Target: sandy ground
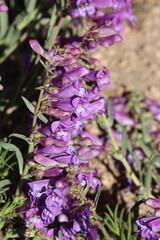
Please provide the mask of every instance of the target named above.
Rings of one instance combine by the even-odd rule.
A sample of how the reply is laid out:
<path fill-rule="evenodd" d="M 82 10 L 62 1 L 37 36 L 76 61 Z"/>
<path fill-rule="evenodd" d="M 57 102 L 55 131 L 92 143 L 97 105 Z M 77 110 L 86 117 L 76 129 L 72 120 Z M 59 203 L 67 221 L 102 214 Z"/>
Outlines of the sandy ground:
<path fill-rule="evenodd" d="M 126 30 L 123 36 L 124 40 L 122 42 L 115 45 L 104 51 L 103 47 L 95 54 L 102 62 L 102 64 L 108 68 L 110 73 L 112 84 L 111 88 L 107 89 L 103 94 L 108 96 L 113 95 L 118 91 L 118 95 L 122 88 L 121 85 L 125 86 L 126 90 L 132 90 L 139 89 L 143 92 L 148 96 L 155 99 L 160 100 L 160 30 L 160 0 L 137 0 L 135 6 L 135 12 L 138 17 L 137 22 L 134 28 L 132 28 L 126 25 Z"/>

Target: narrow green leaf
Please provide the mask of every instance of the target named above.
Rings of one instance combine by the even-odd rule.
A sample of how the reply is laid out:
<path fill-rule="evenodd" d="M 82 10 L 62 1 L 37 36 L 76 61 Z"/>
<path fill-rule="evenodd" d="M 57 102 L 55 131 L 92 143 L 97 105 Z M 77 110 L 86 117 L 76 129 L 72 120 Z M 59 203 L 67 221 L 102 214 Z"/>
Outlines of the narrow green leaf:
<path fill-rule="evenodd" d="M 135 151 L 133 151 L 133 157 L 137 166 L 137 167 L 139 171 L 140 174 L 141 171 L 141 162 L 138 157 Z"/>
<path fill-rule="evenodd" d="M 160 155 L 156 155 L 158 156 L 154 156 L 151 160 L 149 164 L 150 165 L 155 165 L 156 167 L 160 167 Z"/>
<path fill-rule="evenodd" d="M 159 174 L 153 173 L 152 171 L 152 177 L 157 184 L 158 184 L 158 185 L 160 189 L 160 178 Z"/>
<path fill-rule="evenodd" d="M 148 167 L 145 177 L 144 181 L 144 185 L 147 190 L 148 193 L 150 193 L 151 189 L 150 191 L 151 187 L 152 179 L 152 168 L 150 167 Z"/>
<path fill-rule="evenodd" d="M 25 104 L 30 111 L 34 114 L 35 110 L 35 108 L 32 103 L 29 102 L 26 98 L 22 96 L 22 98 Z M 37 115 L 38 118 L 46 124 L 48 123 L 48 120 L 40 111 Z"/>
<path fill-rule="evenodd" d="M 48 120 L 40 111 L 37 116 L 38 116 L 38 118 L 46 124 L 48 123 Z"/>
<path fill-rule="evenodd" d="M 149 148 L 145 145 L 146 144 L 142 142 L 144 141 L 139 140 L 140 144 L 141 147 L 146 156 L 149 158 L 151 157 L 152 153 Z"/>
<path fill-rule="evenodd" d="M 128 215 L 127 229 L 127 240 L 130 240 L 132 231 L 131 220 L 131 212 L 129 212 Z"/>
<path fill-rule="evenodd" d="M 36 6 L 37 0 L 31 0 L 33 1 L 28 0 L 26 1 L 25 2 L 26 9 L 28 13 L 32 12 Z"/>
<path fill-rule="evenodd" d="M 6 180 L 1 180 L 0 183 L 0 188 L 2 188 L 6 186 L 7 185 L 11 184 L 10 180 L 8 179 L 4 179 Z"/>
<path fill-rule="evenodd" d="M 14 45 L 19 38 L 20 36 L 20 31 L 15 28 L 15 26 L 13 26 L 13 23 L 9 28 L 9 29 L 5 37 L 5 42 L 8 47 L 10 47 Z"/>
<path fill-rule="evenodd" d="M 60 0 L 60 4 L 62 11 L 65 7 L 65 0 Z"/>
<path fill-rule="evenodd" d="M 101 193 L 104 188 L 105 187 L 100 187 L 96 194 L 94 201 L 95 205 L 95 207 L 96 209 L 98 204 L 99 198 Z"/>
<path fill-rule="evenodd" d="M 46 41 L 45 44 L 45 48 L 49 49 L 48 48 L 50 47 L 53 37 L 53 29 L 55 25 L 57 18 L 56 11 L 57 13 L 57 8 L 56 3 L 53 8 L 52 14 L 51 16 L 49 28 Z"/>
<path fill-rule="evenodd" d="M 20 176 L 21 174 L 22 176 L 23 168 L 23 161 L 24 163 L 22 155 L 20 151 L 17 146 L 14 146 L 16 145 L 10 143 L 6 143 L 2 141 L 0 141 L 0 144 L 4 149 L 15 152 L 18 163 Z"/>
<path fill-rule="evenodd" d="M 62 233 L 61 229 L 60 231 L 59 229 L 58 236 L 59 240 L 63 240 Z"/>
<path fill-rule="evenodd" d="M 29 110 L 33 113 L 34 113 L 35 109 L 35 108 L 32 103 L 29 102 L 26 98 L 22 96 L 22 99 Z"/>
<path fill-rule="evenodd" d="M 17 25 L 17 29 L 21 31 L 22 30 L 28 25 L 30 24 L 30 22 L 34 20 L 35 18 L 36 20 L 36 15 L 38 14 L 38 10 L 40 9 L 37 8 L 35 9 L 27 15 L 23 17 L 23 20 Z"/>
<path fill-rule="evenodd" d="M 5 35 L 8 29 L 8 12 L 0 12 L 0 38 L 3 38 Z"/>
<path fill-rule="evenodd" d="M 112 102 L 110 99 L 108 102 L 107 112 L 108 114 L 108 120 L 110 128 L 112 126 L 114 121 L 112 111 Z"/>
<path fill-rule="evenodd" d="M 108 205 L 106 206 L 108 211 L 109 211 L 110 216 L 113 218 L 114 215 L 112 211 Z"/>
<path fill-rule="evenodd" d="M 127 138 L 127 131 L 126 126 L 123 127 L 122 138 L 122 155 L 125 159 L 126 155 L 127 141 L 126 142 Z"/>
<path fill-rule="evenodd" d="M 83 191 L 85 196 L 88 192 L 90 187 L 90 181 L 88 179 L 87 184 L 87 185 Z"/>
<path fill-rule="evenodd" d="M 117 232 L 115 228 L 113 220 L 112 222 L 108 222 L 111 220 L 107 221 L 109 220 L 105 218 L 104 221 L 105 225 L 114 233 L 117 234 Z"/>
<path fill-rule="evenodd" d="M 19 138 L 24 140 L 29 144 L 30 144 L 29 137 L 28 139 L 25 135 L 14 133 L 13 133 L 8 136 L 10 137 L 14 137 Z"/>
<path fill-rule="evenodd" d="M 133 147 L 131 142 L 128 138 L 126 141 L 127 147 L 130 153 L 134 152 L 133 151 Z"/>
<path fill-rule="evenodd" d="M 123 219 L 125 208 L 123 208 L 120 213 L 119 219 L 119 223 L 122 228 L 123 223 Z"/>
<path fill-rule="evenodd" d="M 124 231 L 125 230 L 121 229 L 120 235 L 119 235 L 121 240 L 126 240 L 125 233 L 124 235 Z"/>
<path fill-rule="evenodd" d="M 149 134 L 148 126 L 146 126 L 146 123 L 142 115 L 141 117 L 141 123 L 142 129 L 143 139 L 145 143 L 150 143 L 151 139 L 150 132 Z"/>

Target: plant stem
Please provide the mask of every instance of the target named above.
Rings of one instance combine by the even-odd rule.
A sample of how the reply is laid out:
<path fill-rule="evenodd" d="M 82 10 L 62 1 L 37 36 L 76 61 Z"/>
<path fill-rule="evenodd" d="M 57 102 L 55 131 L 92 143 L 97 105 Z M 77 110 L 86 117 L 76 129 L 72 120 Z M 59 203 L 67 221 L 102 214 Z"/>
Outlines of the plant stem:
<path fill-rule="evenodd" d="M 100 222 L 99 227 L 99 228 L 103 234 L 105 238 L 105 240 L 112 240 L 111 236 L 110 236 L 101 222 Z M 95 219 L 98 221 L 101 221 L 101 217 L 99 217 L 95 210 L 96 209 L 92 209 L 92 213 Z"/>
<path fill-rule="evenodd" d="M 33 119 L 32 124 L 32 134 L 31 141 L 29 146 L 28 153 L 27 161 L 30 160 L 32 155 L 33 155 L 34 149 L 34 140 L 33 142 L 34 136 L 34 131 L 36 126 L 38 114 L 40 110 L 41 105 L 44 92 L 44 85 L 45 81 L 44 81 L 43 85 L 40 91 L 37 103 L 35 110 Z M 16 192 L 15 196 L 20 196 L 20 195 L 22 191 L 25 180 L 24 179 L 27 174 L 28 174 L 29 168 L 28 164 L 26 163 L 23 173 L 21 178 L 17 189 Z M 53 35 L 52 42 L 50 38 L 49 49 L 52 46 L 59 32 L 64 20 L 64 18 L 62 15 L 61 17 L 57 25 L 57 26 L 54 27 L 54 31 L 52 37 Z M 37 65 L 39 61 L 39 57 L 37 57 L 36 60 L 35 64 Z M 46 79 L 47 76 L 46 76 L 43 78 Z M 46 75 L 48 74 L 48 70 L 46 74 Z M 49 64 L 48 68 L 50 66 Z"/>
<path fill-rule="evenodd" d="M 127 158 L 122 157 L 121 161 L 123 165 L 127 171 L 130 177 L 133 181 L 134 183 L 137 187 L 141 187 L 141 184 L 139 180 L 132 170 L 129 164 L 126 159 Z"/>
<path fill-rule="evenodd" d="M 129 175 L 132 180 L 137 187 L 141 187 L 141 184 L 139 180 L 135 174 L 132 170 L 130 166 L 125 157 L 123 157 L 122 153 L 119 153 L 119 148 L 117 143 L 112 132 L 111 127 L 109 123 L 109 122 L 104 114 L 100 117 L 102 117 L 102 121 L 103 127 L 104 128 L 107 130 L 109 135 L 114 148 L 115 152 L 114 156 L 122 163 Z"/>
<path fill-rule="evenodd" d="M 40 92 L 37 104 L 35 110 L 32 124 L 32 128 L 34 129 L 36 125 L 37 120 L 37 116 L 39 111 L 42 100 L 43 94 L 44 94 L 44 90 L 43 87 L 40 91 Z"/>

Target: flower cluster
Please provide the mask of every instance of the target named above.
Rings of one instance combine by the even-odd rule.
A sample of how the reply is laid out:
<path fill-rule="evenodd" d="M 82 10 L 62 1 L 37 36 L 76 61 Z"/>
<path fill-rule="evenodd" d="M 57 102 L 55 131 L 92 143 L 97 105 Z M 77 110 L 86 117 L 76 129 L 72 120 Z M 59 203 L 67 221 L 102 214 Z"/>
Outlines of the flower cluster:
<path fill-rule="evenodd" d="M 148 198 L 145 202 L 146 205 L 154 209 L 155 209 L 155 211 L 154 216 L 152 216 L 141 218 L 136 221 L 137 224 L 141 229 L 137 232 L 140 233 L 143 238 L 146 238 L 150 240 L 158 240 L 160 239 L 160 235 L 158 234 L 160 231 L 160 199 L 152 198 Z"/>
<path fill-rule="evenodd" d="M 89 162 L 92 158 L 97 157 L 101 152 L 105 150 L 104 142 L 99 138 L 88 131 L 84 130 L 86 124 L 96 119 L 96 113 L 100 114 L 105 112 L 106 104 L 106 100 L 98 94 L 105 88 L 110 86 L 110 80 L 107 68 L 95 70 L 92 59 L 85 55 L 82 48 L 76 42 L 76 46 L 68 44 L 62 48 L 52 49 L 46 52 L 42 49 L 36 40 L 30 40 L 31 47 L 37 52 L 44 56 L 49 62 L 49 74 L 46 79 L 43 87 L 44 91 L 41 111 L 46 115 L 49 120 L 50 124 L 46 126 L 40 125 L 36 130 L 39 136 L 38 143 L 31 166 L 37 164 L 37 169 L 34 174 L 48 179 L 46 179 L 28 183 L 28 194 L 30 201 L 27 205 L 27 212 L 22 215 L 28 227 L 31 223 L 34 228 L 39 229 L 46 233 L 49 237 L 53 235 L 58 237 L 59 229 L 62 233 L 63 239 L 75 239 L 76 233 L 86 234 L 86 239 L 92 239 L 96 239 L 97 223 L 91 221 L 91 210 L 93 207 L 93 202 L 87 199 L 84 192 L 88 187 L 97 190 L 100 185 L 100 181 L 95 177 L 96 171 L 92 172 L 88 172 Z M 85 66 L 84 61 L 88 62 L 87 67 Z M 56 227 L 52 227 L 55 222 L 56 220 Z M 45 227 L 49 224 L 49 228 Z"/>
<path fill-rule="evenodd" d="M 132 9 L 132 0 L 108 0 L 110 1 L 102 0 L 75 0 L 70 2 L 70 14 L 73 18 L 82 17 L 88 17 L 88 21 L 96 23 L 99 27 L 101 31 L 101 33 L 108 34 L 122 33 L 124 30 L 123 23 L 124 19 L 129 21 L 131 25 L 134 25 L 136 18 L 133 14 Z M 105 10 L 108 9 L 108 11 Z"/>

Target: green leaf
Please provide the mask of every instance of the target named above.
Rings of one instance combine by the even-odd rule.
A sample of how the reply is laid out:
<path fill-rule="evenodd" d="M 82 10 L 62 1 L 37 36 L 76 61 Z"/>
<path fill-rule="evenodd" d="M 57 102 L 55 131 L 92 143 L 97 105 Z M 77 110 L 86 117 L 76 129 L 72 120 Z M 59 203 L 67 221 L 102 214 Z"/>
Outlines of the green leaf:
<path fill-rule="evenodd" d="M 4 149 L 15 152 L 18 163 L 20 176 L 21 174 L 22 176 L 23 170 L 23 163 L 24 163 L 22 155 L 20 151 L 17 146 L 14 146 L 16 145 L 10 143 L 6 143 L 2 141 L 0 141 L 0 144 Z"/>
<path fill-rule="evenodd" d="M 1 180 L 0 183 L 0 188 L 2 188 L 6 186 L 7 185 L 11 184 L 10 180 L 8 179 L 4 179 L 6 180 Z"/>
<path fill-rule="evenodd" d="M 95 206 L 96 209 L 98 204 L 99 198 L 101 193 L 104 188 L 105 187 L 100 187 L 97 192 L 94 200 Z"/>
<path fill-rule="evenodd" d="M 39 9 L 37 8 L 35 9 L 27 15 L 23 17 L 23 20 L 17 25 L 17 29 L 21 31 L 22 30 L 28 25 L 30 24 L 30 22 L 34 20 L 35 19 L 36 19 L 38 12 Z"/>
<path fill-rule="evenodd" d="M 22 99 L 29 110 L 33 113 L 34 113 L 35 109 L 35 108 L 32 103 L 29 102 L 26 98 L 22 96 Z"/>
<path fill-rule="evenodd" d="M 59 229 L 58 236 L 59 240 L 63 240 L 62 233 L 61 229 L 60 231 Z"/>
<path fill-rule="evenodd" d="M 120 234 L 120 239 L 122 240 L 126 240 L 125 236 L 124 231 L 122 228 Z"/>
<path fill-rule="evenodd" d="M 127 148 L 131 154 L 133 151 L 133 147 L 131 141 L 128 139 L 127 138 L 126 145 L 127 143 Z"/>
<path fill-rule="evenodd" d="M 22 96 L 22 98 L 25 104 L 30 111 L 34 114 L 35 112 L 35 108 L 32 103 L 29 102 L 26 98 Z M 38 118 L 46 124 L 48 123 L 48 120 L 40 111 L 37 115 Z"/>
<path fill-rule="evenodd" d="M 28 139 L 25 135 L 14 133 L 13 133 L 8 136 L 10 137 L 14 137 L 19 138 L 24 140 L 29 144 L 30 144 L 29 137 Z"/>
<path fill-rule="evenodd" d="M 85 196 L 88 192 L 90 187 L 90 181 L 88 179 L 87 184 L 87 185 L 83 191 Z"/>
<path fill-rule="evenodd" d="M 107 113 L 108 111 L 108 121 L 110 128 L 112 126 L 114 121 L 112 111 L 112 102 L 110 99 L 108 102 Z"/>
<path fill-rule="evenodd" d="M 26 1 L 25 2 L 25 6 L 28 13 L 32 12 L 34 9 L 36 5 L 37 1 L 38 0 L 31 0 L 33 1 L 28 0 Z"/>
<path fill-rule="evenodd" d="M 144 182 L 144 186 L 146 189 L 146 194 L 148 197 L 151 193 L 151 189 L 152 179 L 152 168 L 148 167 L 145 177 Z"/>
<path fill-rule="evenodd" d="M 153 173 L 152 171 L 152 176 L 155 181 L 159 187 L 160 189 L 160 178 L 159 174 Z"/>
<path fill-rule="evenodd" d="M 133 157 L 137 166 L 137 167 L 139 171 L 140 174 L 141 172 L 141 162 L 138 157 L 135 151 L 133 153 Z"/>
<path fill-rule="evenodd" d="M 0 38 L 3 38 L 5 35 L 8 29 L 8 12 L 0 12 Z"/>
<path fill-rule="evenodd" d="M 56 15 L 57 9 L 56 3 L 53 8 L 52 15 L 50 21 L 49 28 L 46 41 L 45 44 L 45 48 L 47 48 L 47 49 L 51 46 L 53 39 L 54 28 L 57 18 L 57 13 Z"/>
<path fill-rule="evenodd" d="M 149 158 L 151 157 L 152 153 L 149 148 L 145 145 L 146 144 L 142 142 L 144 141 L 139 140 L 140 144 L 141 147 L 146 156 Z"/>
<path fill-rule="evenodd" d="M 158 156 L 154 156 L 151 160 L 149 164 L 150 165 L 155 165 L 156 167 L 160 167 L 160 155 L 156 155 Z"/>
<path fill-rule="evenodd" d="M 118 227 L 118 221 L 117 223 L 118 217 L 118 209 L 119 205 L 117 203 L 116 205 L 113 216 L 114 221 L 116 226 Z"/>
<path fill-rule="evenodd" d="M 131 212 L 128 213 L 128 218 L 127 231 L 127 240 L 130 240 L 132 231 L 131 220 Z"/>
<path fill-rule="evenodd" d="M 146 126 L 146 123 L 144 118 L 143 117 L 142 115 L 141 118 L 141 123 L 142 129 L 143 139 L 145 143 L 150 143 L 151 142 L 151 138 L 148 128 L 148 126 Z"/>

